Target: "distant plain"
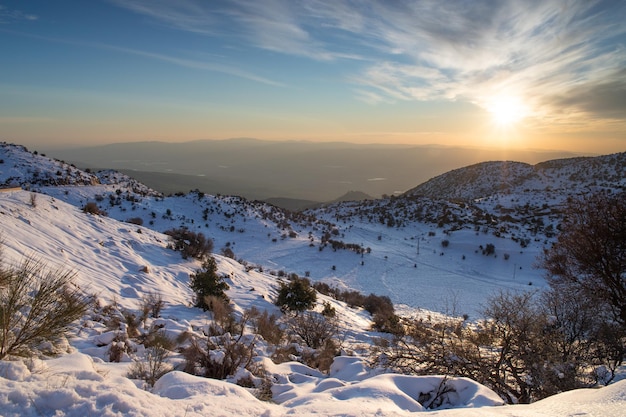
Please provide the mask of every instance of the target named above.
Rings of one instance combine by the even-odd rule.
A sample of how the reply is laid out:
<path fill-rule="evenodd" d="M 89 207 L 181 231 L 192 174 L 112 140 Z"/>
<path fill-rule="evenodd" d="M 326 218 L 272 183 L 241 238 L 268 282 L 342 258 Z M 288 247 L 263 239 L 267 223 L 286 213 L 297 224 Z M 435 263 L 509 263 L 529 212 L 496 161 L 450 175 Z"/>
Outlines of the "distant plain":
<path fill-rule="evenodd" d="M 418 146 L 387 144 L 367 145 L 337 142 L 329 143 L 264 141 L 253 139 L 195 141 L 183 143 L 149 142 L 118 143 L 100 146 L 72 148 L 58 148 L 45 150 L 50 156 L 73 163 L 81 168 L 102 169 L 113 169 L 124 172 L 160 192 L 170 194 L 198 189 L 208 194 L 237 195 L 253 200 L 268 200 L 275 204 L 297 209 L 323 202 L 333 201 L 352 191 L 357 191 L 373 198 L 402 193 L 442 173 L 479 162 L 494 160 L 512 160 L 533 164 L 547 160 L 577 156 L 571 152 L 528 150 L 490 150 L 466 147 Z"/>

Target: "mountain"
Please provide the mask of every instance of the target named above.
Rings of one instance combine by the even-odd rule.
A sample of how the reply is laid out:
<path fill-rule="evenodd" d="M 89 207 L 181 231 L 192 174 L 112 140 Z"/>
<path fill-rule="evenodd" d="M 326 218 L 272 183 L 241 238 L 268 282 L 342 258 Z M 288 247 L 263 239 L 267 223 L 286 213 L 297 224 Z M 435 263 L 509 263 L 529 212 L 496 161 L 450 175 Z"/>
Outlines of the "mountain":
<path fill-rule="evenodd" d="M 212 195 L 197 191 L 167 197 L 129 177 L 112 171 L 85 173 L 65 163 L 29 153 L 23 148 L 6 145 L 1 148 L 4 153 L 0 183 L 16 182 L 16 171 L 24 175 L 22 183 L 26 188 L 47 194 L 78 207 L 93 201 L 113 219 L 138 222 L 160 232 L 176 228 L 188 228 L 203 233 L 214 240 L 216 251 L 232 251 L 235 257 L 271 270 L 310 276 L 312 280 L 359 291 L 387 296 L 397 305 L 445 312 L 453 298 L 456 312 L 476 316 L 485 298 L 502 287 L 521 290 L 530 284 L 538 288 L 545 286 L 542 271 L 535 269 L 536 258 L 554 239 L 561 220 L 560 207 L 567 197 L 598 189 L 624 189 L 623 154 L 549 161 L 532 166 L 524 163 L 490 162 L 459 169 L 435 178 L 404 194 L 385 198 L 334 203 L 297 213 L 262 202 L 221 195 Z M 51 185 L 59 173 L 69 172 L 72 178 L 85 178 L 75 183 L 90 186 Z M 484 258 L 481 248 L 495 244 L 496 258 Z M 370 249 L 366 256 L 355 252 L 354 248 Z M 272 146 L 262 142 L 255 146 Z"/>
<path fill-rule="evenodd" d="M 490 160 L 504 160 L 511 159 L 532 163 L 574 155 L 565 152 L 489 150 L 474 148 L 377 144 L 321 143 L 298 141 L 267 141 L 251 139 L 231 139 L 227 140 L 209 140 L 180 143 L 148 142 L 122 143 L 80 148 L 58 148 L 45 150 L 49 155 L 72 162 L 78 166 L 95 170 L 107 168 L 123 171 L 165 194 L 198 189 L 206 193 L 238 195 L 253 200 L 264 200 L 270 198 L 284 198 L 322 202 L 328 202 L 352 190 L 358 190 L 376 197 L 401 193 L 439 174 L 474 163 Z M 172 177 L 162 174 L 177 174 Z"/>
<path fill-rule="evenodd" d="M 511 161 L 495 162 L 484 162 L 453 170 L 438 176 L 406 192 L 406 195 L 422 195 L 434 198 L 473 200 L 491 196 L 495 194 L 517 194 L 538 193 L 542 192 L 566 196 L 593 191 L 622 189 L 626 188 L 626 152 L 603 156 L 570 158 L 542 162 L 535 165 Z"/>
<path fill-rule="evenodd" d="M 0 215 L 3 266 L 19 264 L 25 256 L 35 258 L 45 266 L 73 271 L 75 283 L 93 297 L 88 312 L 72 328 L 72 338 L 60 344 L 55 357 L 0 360 L 0 409 L 2 416 L 58 416 L 111 415 L 190 416 L 210 415 L 237 416 L 280 415 L 368 416 L 383 415 L 408 416 L 423 410 L 432 396 L 441 396 L 447 416 L 559 415 L 584 413 L 608 416 L 620 416 L 625 405 L 626 379 L 600 389 L 584 389 L 559 394 L 530 405 L 501 406 L 502 400 L 487 388 L 465 378 L 399 375 L 370 367 L 366 351 L 374 338 L 385 335 L 371 331 L 371 316 L 365 311 L 319 293 L 316 307 L 320 312 L 326 303 L 336 311 L 343 352 L 324 373 L 303 363 L 311 349 L 293 342 L 285 363 L 274 363 L 275 349 L 246 325 L 240 339 L 219 331 L 216 315 L 191 307 L 189 276 L 202 267 L 197 260 L 183 260 L 160 231 L 182 226 L 211 235 L 218 248 L 227 244 L 240 256 L 237 260 L 215 254 L 218 272 L 225 279 L 235 318 L 241 319 L 252 308 L 272 314 L 281 314 L 273 303 L 281 279 L 297 268 L 279 269 L 287 264 L 309 269 L 311 279 L 344 284 L 344 288 L 390 289 L 392 297 L 407 292 L 416 301 L 424 296 L 433 299 L 447 290 L 460 289 L 477 297 L 490 285 L 488 275 L 510 270 L 512 260 L 523 263 L 512 250 L 510 261 L 473 253 L 477 238 L 460 223 L 436 226 L 437 214 L 472 218 L 472 211 L 460 203 L 415 196 L 400 196 L 374 201 L 340 203 L 303 213 L 292 213 L 261 202 L 251 202 L 238 197 L 211 196 L 198 192 L 167 197 L 116 171 L 89 173 L 14 145 L 0 144 Z M 139 377 L 137 365 L 148 362 L 152 351 L 147 342 L 156 331 L 176 341 L 178 349 L 171 351 L 165 362 L 180 369 L 185 360 L 183 353 L 195 339 L 216 344 L 210 358 L 219 362 L 228 348 L 219 340 L 253 342 L 253 362 L 260 372 L 253 374 L 243 368 L 225 380 L 209 379 L 174 370 L 159 378 L 152 387 Z M 146 301 L 158 294 L 163 302 L 161 313 L 143 317 Z M 271 384 L 272 402 L 259 401 L 260 391 L 250 387 L 264 380 Z M 437 316 L 437 312 L 397 305 L 400 312 L 424 318 Z M 372 247 L 371 253 L 357 253 L 334 242 L 354 242 Z M 492 280 L 493 287 L 525 288 L 525 280 Z M 420 208 L 424 221 L 423 225 L 401 211 L 409 205 Z M 90 215 L 82 207 L 92 202 L 109 215 Z M 498 237 L 497 249 L 520 246 L 507 237 Z M 489 233 L 480 235 L 480 240 L 492 239 L 494 229 L 486 222 Z M 389 215 L 396 220 L 392 227 L 379 221 Z M 432 278 L 409 271 L 430 271 Z M 440 239 L 449 239 L 451 245 L 444 249 Z M 321 240 L 330 235 L 326 248 Z M 112 361 L 116 351 L 120 361 Z"/>

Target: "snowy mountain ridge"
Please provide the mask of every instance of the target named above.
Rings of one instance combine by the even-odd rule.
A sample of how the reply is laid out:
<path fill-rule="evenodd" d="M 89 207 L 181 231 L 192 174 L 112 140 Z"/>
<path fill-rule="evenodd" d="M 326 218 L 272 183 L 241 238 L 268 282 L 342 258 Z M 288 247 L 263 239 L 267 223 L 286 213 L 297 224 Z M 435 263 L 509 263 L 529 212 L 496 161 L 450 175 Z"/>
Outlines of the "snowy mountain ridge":
<path fill-rule="evenodd" d="M 160 378 L 152 389 L 127 375 L 132 364 L 145 358 L 145 347 L 134 340 L 125 326 L 111 328 L 105 312 L 139 314 L 141 299 L 148 293 L 162 294 L 165 305 L 160 318 L 147 318 L 139 330 L 142 334 L 157 326 L 174 338 L 185 334 L 202 338 L 213 321 L 210 315 L 192 307 L 189 278 L 201 265 L 196 261 L 184 260 L 168 247 L 168 237 L 160 232 L 179 226 L 206 233 L 220 249 L 232 248 L 238 260 L 215 254 L 219 270 L 229 285 L 228 295 L 239 318 L 251 307 L 278 314 L 274 301 L 281 274 L 292 272 L 345 288 L 391 296 L 403 315 L 436 315 L 425 309 L 429 300 L 434 310 L 443 311 L 441 294 L 447 289 L 458 288 L 458 313 L 471 311 L 490 288 L 525 289 L 529 280 L 541 287 L 541 272 L 531 271 L 531 264 L 547 239 L 544 228 L 522 247 L 519 239 L 533 236 L 518 223 L 484 216 L 497 206 L 483 199 L 484 208 L 415 197 L 340 204 L 305 213 L 290 213 L 262 203 L 231 197 L 205 195 L 199 192 L 165 197 L 114 171 L 91 174 L 7 144 L 0 149 L 0 183 L 18 183 L 32 191 L 9 191 L 0 193 L 0 221 L 2 225 L 3 259 L 15 264 L 30 255 L 52 266 L 61 265 L 76 272 L 77 285 L 99 298 L 102 307 L 92 309 L 77 325 L 75 334 L 56 359 L 0 362 L 0 414 L 4 416 L 164 415 L 280 416 L 284 415 L 405 416 L 425 410 L 424 399 L 441 387 L 443 376 L 418 377 L 383 373 L 369 367 L 363 352 L 379 334 L 372 332 L 369 313 L 320 294 L 315 309 L 321 311 L 324 301 L 336 309 L 340 325 L 343 355 L 336 358 L 327 375 L 294 360 L 278 364 L 270 360 L 271 347 L 260 338 L 255 339 L 255 354 L 272 381 L 272 403 L 259 401 L 253 394 L 255 390 L 233 384 L 252 376 L 243 372 L 221 382 L 174 371 Z M 558 395 L 527 406 L 496 406 L 503 403 L 493 392 L 468 379 L 450 378 L 452 393 L 444 402 L 447 416 L 559 415 L 587 412 L 608 416 L 619 416 L 625 405 L 626 382 L 622 381 L 600 390 L 581 390 Z M 109 216 L 89 215 L 80 209 L 91 201 L 97 203 Z M 478 253 L 479 243 L 496 242 L 497 257 Z M 120 363 L 110 360 L 112 347 L 124 348 Z M 485 222 L 478 228 L 459 220 L 476 218 L 477 212 Z M 51 182 L 61 166 L 64 180 L 55 185 Z M 174 354 L 169 360 L 173 366 L 181 365 L 182 355 Z M 307 352 L 300 347 L 293 359 Z M 503 230 L 504 224 L 520 227 Z M 550 222 L 550 213 L 540 215 Z M 417 219 L 418 210 L 426 221 Z M 387 224 L 390 215 L 395 224 Z"/>
<path fill-rule="evenodd" d="M 454 200 L 474 200 L 491 196 L 495 194 L 521 194 L 531 192 L 559 193 L 565 196 L 606 189 L 623 189 L 626 185 L 626 152 L 594 157 L 579 157 L 547 161 L 534 165 L 510 161 L 485 162 L 454 170 L 436 177 L 406 192 L 405 195 L 417 195 Z"/>

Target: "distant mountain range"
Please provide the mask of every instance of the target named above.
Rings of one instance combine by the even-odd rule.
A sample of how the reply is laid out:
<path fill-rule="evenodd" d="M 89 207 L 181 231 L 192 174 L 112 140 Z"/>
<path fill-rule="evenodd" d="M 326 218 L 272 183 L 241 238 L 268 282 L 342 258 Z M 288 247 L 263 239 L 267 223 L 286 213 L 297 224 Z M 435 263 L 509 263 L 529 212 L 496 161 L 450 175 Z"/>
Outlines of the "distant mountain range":
<path fill-rule="evenodd" d="M 198 189 L 211 194 L 239 195 L 252 200 L 267 200 L 285 207 L 300 209 L 324 202 L 331 202 L 351 191 L 356 190 L 374 197 L 400 194 L 436 176 L 457 168 L 488 160 L 514 160 L 532 164 L 551 159 L 576 156 L 566 152 L 491 150 L 457 147 L 393 145 L 387 144 L 367 145 L 347 143 L 322 143 L 295 141 L 281 142 L 250 139 L 233 139 L 229 140 L 210 140 L 181 143 L 149 142 L 123 143 L 90 147 L 42 150 L 51 156 L 73 163 L 81 168 L 102 169 L 106 168 L 125 172 L 156 190 L 168 194 Z"/>

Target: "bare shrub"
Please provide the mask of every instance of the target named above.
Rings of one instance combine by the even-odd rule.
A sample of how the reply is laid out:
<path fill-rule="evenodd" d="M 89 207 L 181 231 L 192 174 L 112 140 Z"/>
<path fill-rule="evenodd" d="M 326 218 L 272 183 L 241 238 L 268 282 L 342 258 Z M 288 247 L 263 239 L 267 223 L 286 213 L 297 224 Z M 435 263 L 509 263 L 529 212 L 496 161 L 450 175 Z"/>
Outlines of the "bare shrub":
<path fill-rule="evenodd" d="M 272 361 L 278 364 L 291 361 L 297 360 L 299 353 L 298 349 L 296 348 L 296 344 L 290 344 L 286 346 L 280 346 L 275 349 L 271 357 Z"/>
<path fill-rule="evenodd" d="M 174 346 L 174 342 L 168 339 L 162 331 L 154 335 L 149 344 L 146 344 L 145 361 L 135 361 L 130 367 L 128 374 L 129 378 L 144 380 L 150 387 L 154 386 L 155 382 L 162 376 L 174 369 L 166 361 L 170 354 L 170 349 Z"/>
<path fill-rule="evenodd" d="M 293 317 L 288 321 L 288 325 L 290 334 L 297 336 L 309 347 L 316 349 L 320 348 L 325 345 L 327 341 L 337 336 L 339 332 L 338 324 L 334 319 L 330 319 L 317 312 L 304 312 L 306 313 Z"/>
<path fill-rule="evenodd" d="M 273 382 L 271 378 L 266 374 L 262 379 L 260 385 L 256 389 L 254 393 L 255 397 L 261 401 L 269 402 L 273 399 L 273 394 L 272 390 Z"/>
<path fill-rule="evenodd" d="M 138 217 L 134 217 L 126 220 L 127 223 L 134 224 L 139 226 L 143 225 L 144 222 L 142 218 Z"/>
<path fill-rule="evenodd" d="M 96 202 L 89 202 L 84 205 L 82 209 L 85 213 L 96 215 L 105 216 L 107 215 L 107 213 L 99 208 Z"/>
<path fill-rule="evenodd" d="M 251 321 L 254 328 L 255 333 L 259 335 L 267 342 L 274 345 L 279 345 L 283 340 L 285 336 L 285 332 L 280 325 L 278 316 L 274 314 L 269 314 L 265 309 L 263 312 L 259 312 L 256 308 L 252 307 L 249 311 L 251 317 Z"/>
<path fill-rule="evenodd" d="M 31 193 L 30 196 L 29 201 L 30 199 L 30 204 L 32 208 L 36 208 L 37 206 L 37 194 L 35 193 Z"/>
<path fill-rule="evenodd" d="M 594 300 L 599 307 L 609 315 L 626 330 L 626 255 L 626 191 L 614 195 L 608 195 L 601 193 L 569 201 L 564 211 L 565 215 L 561 228 L 562 232 L 553 246 L 545 252 L 540 264 L 548 273 L 548 282 L 552 288 L 559 290 L 566 287 L 576 288 L 584 297 Z"/>
<path fill-rule="evenodd" d="M 509 403 L 527 403 L 564 391 L 592 385 L 596 382 L 591 371 L 601 365 L 609 369 L 617 363 L 610 358 L 623 358 L 623 351 L 618 340 L 624 336 L 612 329 L 614 344 L 607 338 L 597 337 L 602 326 L 597 326 L 596 310 L 588 308 L 581 299 L 556 292 L 546 295 L 539 303 L 535 293 L 511 293 L 503 292 L 489 298 L 483 313 L 485 319 L 471 325 L 464 320 L 451 318 L 439 321 L 423 320 L 406 321 L 406 334 L 390 339 L 381 339 L 377 341 L 374 355 L 376 363 L 405 373 L 454 375 L 469 377 L 491 388 Z"/>
<path fill-rule="evenodd" d="M 241 326 L 241 321 L 236 320 L 233 314 L 233 309 L 229 302 L 220 297 L 210 295 L 205 297 L 205 302 L 212 314 L 213 318 L 213 324 L 209 326 L 210 334 L 213 335 L 219 335 L 225 332 L 235 333 L 239 333 L 243 330 Z M 245 313 L 241 320 L 247 320 Z"/>
<path fill-rule="evenodd" d="M 233 331 L 226 331 L 224 327 L 220 333 L 220 327 L 212 326 L 208 335 L 203 338 L 191 337 L 189 346 L 183 350 L 184 364 L 184 371 L 196 375 L 217 379 L 224 379 L 235 374 L 240 368 L 252 371 L 257 370 L 252 361 L 255 355 L 256 335 L 243 333 L 251 317 L 249 313 L 244 313 L 239 320 L 235 320 L 232 311 L 229 315 L 224 312 L 224 316 L 219 320 Z"/>
<path fill-rule="evenodd" d="M 149 292 L 143 295 L 141 299 L 140 306 L 144 322 L 147 317 L 155 318 L 159 318 L 161 311 L 165 304 L 160 293 L 154 292 Z"/>
<path fill-rule="evenodd" d="M 66 271 L 49 269 L 42 262 L 28 258 L 16 267 L 0 266 L 0 359 L 10 355 L 29 355 L 45 342 L 54 345 L 64 339 L 71 329 L 71 324 L 85 314 L 89 303 L 88 299 L 73 282 L 74 273 Z"/>
<path fill-rule="evenodd" d="M 169 235 L 172 240 L 174 249 L 181 252 L 184 259 L 186 259 L 190 257 L 202 260 L 208 256 L 213 251 L 214 245 L 212 240 L 205 237 L 203 233 L 199 232 L 195 232 L 185 228 L 178 228 L 166 231 L 165 234 Z"/>
<path fill-rule="evenodd" d="M 444 376 L 435 390 L 427 392 L 420 392 L 418 396 L 418 401 L 427 409 L 434 410 L 449 404 L 451 404 L 449 393 L 456 393 L 455 388 L 450 384 L 447 376 Z"/>
<path fill-rule="evenodd" d="M 128 338 L 126 333 L 120 331 L 116 336 L 109 346 L 108 353 L 110 363 L 111 362 L 121 362 L 125 354 L 129 355 L 134 351 L 133 347 Z"/>
<path fill-rule="evenodd" d="M 236 256 L 235 255 L 234 251 L 229 247 L 224 247 L 223 249 L 222 247 L 221 253 L 222 255 L 231 259 L 235 259 Z"/>
<path fill-rule="evenodd" d="M 304 350 L 301 357 L 302 361 L 308 366 L 319 370 L 323 372 L 328 372 L 334 360 L 334 358 L 340 354 L 339 343 L 328 338 L 321 347 L 317 349 Z"/>
<path fill-rule="evenodd" d="M 243 368 L 247 369 L 251 367 L 254 354 L 255 339 L 253 335 L 240 335 L 235 337 L 228 333 L 222 335 L 205 337 L 201 340 L 197 338 L 192 339 L 190 346 L 183 351 L 183 355 L 185 360 L 184 371 L 192 374 L 215 379 L 224 379 L 235 374 L 239 368 Z"/>
<path fill-rule="evenodd" d="M 127 335 L 130 337 L 137 337 L 140 333 L 139 329 L 142 322 L 142 317 L 138 316 L 129 310 L 123 309 L 121 312 L 124 318 L 124 322 L 126 330 Z"/>

